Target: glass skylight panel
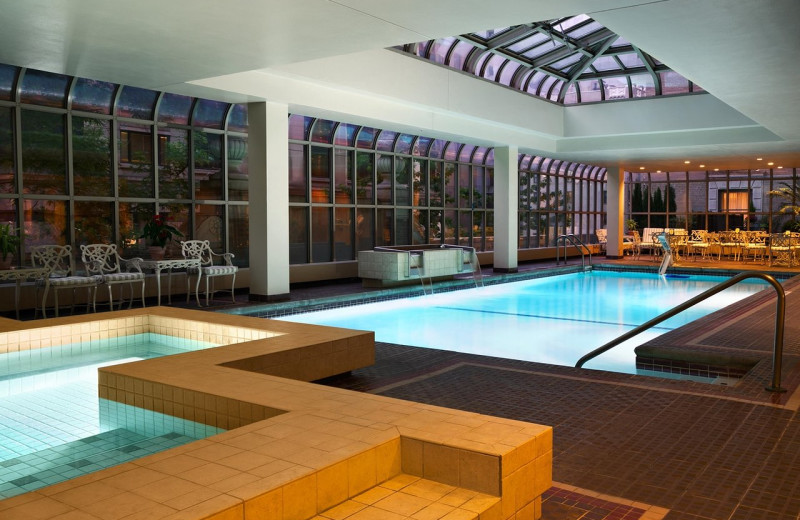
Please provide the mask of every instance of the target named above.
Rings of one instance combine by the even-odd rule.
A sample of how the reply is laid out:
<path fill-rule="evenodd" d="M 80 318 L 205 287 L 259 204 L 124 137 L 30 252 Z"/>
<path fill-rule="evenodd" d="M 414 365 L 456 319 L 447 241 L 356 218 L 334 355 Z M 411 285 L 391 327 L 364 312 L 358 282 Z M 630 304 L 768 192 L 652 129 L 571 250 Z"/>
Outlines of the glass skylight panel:
<path fill-rule="evenodd" d="M 578 103 L 577 88 L 575 83 L 572 83 L 569 87 L 565 95 L 564 104 L 569 105 Z"/>
<path fill-rule="evenodd" d="M 619 78 L 603 78 L 603 84 L 605 91 L 605 99 L 608 100 L 629 98 L 628 82 L 625 77 Z"/>
<path fill-rule="evenodd" d="M 567 32 L 573 27 L 589 19 L 589 16 L 585 14 L 581 14 L 559 22 L 554 23 L 553 26 L 556 29 L 562 32 Z"/>
<path fill-rule="evenodd" d="M 560 48 L 564 46 L 563 42 L 553 39 L 548 39 L 543 43 L 536 47 L 522 54 L 527 58 L 534 59 L 538 57 L 546 54 Z"/>
<path fill-rule="evenodd" d="M 602 101 L 602 92 L 599 80 L 592 79 L 578 82 L 580 90 L 581 103 Z"/>
<path fill-rule="evenodd" d="M 536 72 L 532 69 L 527 69 L 525 72 L 518 76 L 516 80 L 513 85 L 509 85 L 515 88 L 522 90 L 528 79 L 531 75 Z"/>
<path fill-rule="evenodd" d="M 229 107 L 228 103 L 204 99 L 199 99 L 195 105 L 192 121 L 192 125 L 208 128 L 221 129 L 224 121 L 225 116 Z"/>
<path fill-rule="evenodd" d="M 571 66 L 580 61 L 583 55 L 579 52 L 575 52 L 569 56 L 550 65 L 553 68 L 564 72 L 571 68 Z"/>
<path fill-rule="evenodd" d="M 506 48 L 511 52 L 520 53 L 533 47 L 549 39 L 549 36 L 541 32 L 537 32 L 532 35 Z"/>
<path fill-rule="evenodd" d="M 550 88 L 550 92 L 549 97 L 551 101 L 557 101 L 560 93 L 561 88 L 563 84 L 563 81 L 559 80 Z"/>
<path fill-rule="evenodd" d="M 344 123 L 341 123 L 337 128 L 334 137 L 334 144 L 342 146 L 354 146 L 353 140 L 357 127 L 356 125 Z"/>
<path fill-rule="evenodd" d="M 458 160 L 461 162 L 470 162 L 470 158 L 473 151 L 476 147 L 475 145 L 471 145 L 465 144 L 460 151 Z"/>
<path fill-rule="evenodd" d="M 445 149 L 443 157 L 446 160 L 455 160 L 457 156 L 459 145 L 460 143 L 450 142 Z"/>
<path fill-rule="evenodd" d="M 689 92 L 689 83 L 687 79 L 681 75 L 673 71 L 665 71 L 659 73 L 660 77 L 663 95 L 687 93 Z"/>
<path fill-rule="evenodd" d="M 497 54 L 493 54 L 486 64 L 482 72 L 482 76 L 487 79 L 492 80 L 496 78 L 500 68 L 507 59 L 502 56 Z"/>
<path fill-rule="evenodd" d="M 512 27 L 505 27 L 503 28 L 493 29 L 472 33 L 475 36 L 479 38 L 484 40 L 488 40 L 509 30 Z"/>
<path fill-rule="evenodd" d="M 624 38 L 620 36 L 617 39 L 611 46 L 611 48 L 615 48 L 627 46 L 630 46 L 631 44 L 629 41 Z"/>
<path fill-rule="evenodd" d="M 616 56 L 622 63 L 626 69 L 644 67 L 645 63 L 641 59 L 638 54 L 634 53 L 630 53 L 626 54 L 621 54 Z"/>
<path fill-rule="evenodd" d="M 428 46 L 430 42 L 425 40 L 424 42 L 420 42 L 412 44 L 410 50 L 411 54 L 422 57 L 427 57 L 427 52 Z"/>
<path fill-rule="evenodd" d="M 330 120 L 318 119 L 313 126 L 310 138 L 311 142 L 324 143 L 331 143 L 333 131 L 336 123 Z"/>
<path fill-rule="evenodd" d="M 428 154 L 429 158 L 441 158 L 445 145 L 446 141 L 439 139 L 435 139 L 430 146 Z"/>
<path fill-rule="evenodd" d="M 247 105 L 243 104 L 235 104 L 229 113 L 227 128 L 229 131 L 242 132 L 248 132 L 249 128 Z"/>
<path fill-rule="evenodd" d="M 433 41 L 430 48 L 429 55 L 429 59 L 435 63 L 444 64 L 446 60 L 447 54 L 455 41 L 454 36 Z"/>
<path fill-rule="evenodd" d="M 537 94 L 542 97 L 547 97 L 550 87 L 556 82 L 556 78 L 552 76 L 547 76 L 545 80 L 542 83 Z"/>
<path fill-rule="evenodd" d="M 310 117 L 293 114 L 289 116 L 289 139 L 301 140 L 305 140 L 309 129 L 314 119 Z"/>
<path fill-rule="evenodd" d="M 572 38 L 579 39 L 590 34 L 597 32 L 605 28 L 604 26 L 593 20 L 592 22 L 580 27 L 576 28 L 575 30 L 568 33 L 568 36 Z"/>
<path fill-rule="evenodd" d="M 464 65 L 467 56 L 475 47 L 472 45 L 463 41 L 459 41 L 450 55 L 449 61 L 446 65 L 459 70 L 463 70 Z"/>
<path fill-rule="evenodd" d="M 430 147 L 434 140 L 432 138 L 419 136 L 415 142 L 412 150 L 412 154 L 416 156 L 422 156 L 424 157 L 428 155 L 428 151 Z"/>
<path fill-rule="evenodd" d="M 406 154 L 411 154 L 411 147 L 414 140 L 414 136 L 407 134 L 401 134 L 397 140 L 395 150 L 397 153 Z"/>
<path fill-rule="evenodd" d="M 536 95 L 539 86 L 544 79 L 548 77 L 548 75 L 540 71 L 536 71 L 534 75 L 528 84 L 527 88 L 527 92 Z"/>
<path fill-rule="evenodd" d="M 591 63 L 591 66 L 595 68 L 598 71 L 620 71 L 622 70 L 618 62 L 611 56 L 600 56 Z"/>
<path fill-rule="evenodd" d="M 122 90 L 116 105 L 117 116 L 141 119 L 152 119 L 153 109 L 158 95 L 155 91 L 128 86 L 125 86 Z"/>
<path fill-rule="evenodd" d="M 518 70 L 521 65 L 519 63 L 508 61 L 502 70 L 499 78 L 498 82 L 507 86 L 510 86 L 512 80 L 515 72 Z"/>

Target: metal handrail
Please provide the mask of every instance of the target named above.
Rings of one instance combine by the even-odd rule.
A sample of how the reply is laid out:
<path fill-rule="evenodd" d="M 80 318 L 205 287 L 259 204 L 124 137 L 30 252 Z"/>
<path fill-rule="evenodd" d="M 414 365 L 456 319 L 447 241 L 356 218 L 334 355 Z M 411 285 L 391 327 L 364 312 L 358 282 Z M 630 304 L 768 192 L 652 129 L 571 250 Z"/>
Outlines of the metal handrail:
<path fill-rule="evenodd" d="M 748 278 L 759 278 L 769 283 L 777 292 L 775 332 L 773 346 L 773 367 L 772 384 L 766 390 L 774 392 L 785 392 L 786 390 L 780 387 L 784 332 L 785 310 L 785 290 L 775 278 L 768 274 L 750 271 L 739 274 L 707 290 L 691 299 L 656 317 L 581 357 L 576 364 L 575 368 L 580 368 L 588 361 L 646 330 L 728 288 Z"/>
<path fill-rule="evenodd" d="M 585 270 L 585 257 L 584 248 L 589 255 L 589 264 L 592 265 L 592 254 L 590 248 L 585 244 L 574 234 L 566 234 L 558 236 L 556 241 L 557 257 L 556 265 L 559 265 L 560 261 L 560 250 L 558 246 L 559 242 L 563 239 L 564 243 L 564 252 L 565 264 L 567 261 L 567 246 L 566 242 L 568 238 L 573 246 L 580 250 L 582 257 L 582 266 Z"/>

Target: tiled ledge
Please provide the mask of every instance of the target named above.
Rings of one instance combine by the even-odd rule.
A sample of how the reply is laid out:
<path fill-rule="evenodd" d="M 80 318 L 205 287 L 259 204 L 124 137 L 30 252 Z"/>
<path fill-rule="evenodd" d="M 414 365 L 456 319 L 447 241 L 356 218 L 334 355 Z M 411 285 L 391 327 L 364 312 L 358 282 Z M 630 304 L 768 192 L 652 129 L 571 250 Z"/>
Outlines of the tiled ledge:
<path fill-rule="evenodd" d="M 0 502 L 0 518 L 107 519 L 115 518 L 218 519 L 276 518 L 286 520 L 312 518 L 404 474 L 495 498 L 480 517 L 484 519 L 537 518 L 541 515 L 541 496 L 552 481 L 552 428 L 544 426 L 310 384 L 301 379 L 316 379 L 373 362 L 363 354 L 365 341 L 372 347 L 372 333 L 178 309 L 153 308 L 104 314 L 104 318 L 158 317 L 179 328 L 188 323 L 206 322 L 213 331 L 223 326 L 268 331 L 273 336 L 210 349 L 104 368 L 101 372 L 101 395 L 201 422 L 235 429 L 215 436 Z M 97 321 L 97 315 L 41 321 L 47 327 Z M 275 372 L 296 378 L 290 379 L 267 374 Z"/>

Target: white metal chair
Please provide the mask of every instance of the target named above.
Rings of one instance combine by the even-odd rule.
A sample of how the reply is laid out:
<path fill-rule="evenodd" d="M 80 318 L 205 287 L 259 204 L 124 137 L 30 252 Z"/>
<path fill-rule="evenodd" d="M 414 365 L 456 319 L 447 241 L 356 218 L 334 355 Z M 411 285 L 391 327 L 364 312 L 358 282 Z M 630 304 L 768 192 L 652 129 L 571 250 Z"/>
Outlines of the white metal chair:
<path fill-rule="evenodd" d="M 201 264 L 199 276 L 205 278 L 205 285 L 206 305 L 208 306 L 210 297 L 212 293 L 216 292 L 213 287 L 213 279 L 210 284 L 208 280 L 222 276 L 231 276 L 231 287 L 230 291 L 233 303 L 235 303 L 234 291 L 236 274 L 238 270 L 238 266 L 233 265 L 232 260 L 235 254 L 229 253 L 215 253 L 211 250 L 209 240 L 189 240 L 181 242 L 183 256 L 187 259 L 199 259 Z M 190 293 L 189 286 L 189 276 L 187 276 L 187 303 L 189 300 Z M 224 263 L 220 265 L 215 265 L 214 260 L 217 257 L 221 258 Z"/>
<path fill-rule="evenodd" d="M 74 293 L 75 289 L 82 288 L 87 289 L 87 311 L 90 303 L 94 312 L 96 310 L 94 305 L 97 287 L 103 282 L 102 277 L 94 275 L 84 276 L 78 276 L 74 274 L 74 265 L 71 246 L 47 245 L 30 247 L 32 267 L 43 267 L 48 269 L 49 275 L 36 281 L 37 301 L 39 289 L 43 287 L 42 306 L 42 314 L 46 319 L 46 301 L 48 292 L 52 287 L 54 294 L 55 317 L 59 316 L 59 307 L 58 294 L 60 290 L 71 289 L 73 293 L 72 308 L 74 308 L 75 297 Z"/>
<path fill-rule="evenodd" d="M 86 267 L 87 274 L 100 276 L 108 289 L 110 311 L 114 309 L 112 286 L 116 285 L 127 284 L 131 292 L 129 305 L 131 309 L 134 297 L 134 284 L 139 284 L 141 288 L 141 296 L 142 306 L 145 307 L 145 275 L 141 269 L 142 258 L 125 259 L 119 256 L 116 244 L 91 244 L 80 246 L 82 260 Z M 120 298 L 120 308 L 124 299 L 124 295 L 121 289 Z"/>

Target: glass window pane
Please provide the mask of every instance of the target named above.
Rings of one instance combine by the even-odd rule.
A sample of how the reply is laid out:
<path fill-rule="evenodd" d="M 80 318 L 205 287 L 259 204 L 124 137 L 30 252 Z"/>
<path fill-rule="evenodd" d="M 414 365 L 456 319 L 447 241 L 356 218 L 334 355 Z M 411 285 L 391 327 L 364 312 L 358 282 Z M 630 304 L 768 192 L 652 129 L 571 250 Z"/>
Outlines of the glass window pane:
<path fill-rule="evenodd" d="M 154 106 L 158 96 L 157 92 L 150 90 L 128 86 L 124 86 L 118 100 L 115 113 L 119 116 L 133 118 L 150 120 L 153 116 Z"/>
<path fill-rule="evenodd" d="M 189 125 L 189 118 L 194 98 L 177 94 L 165 93 L 162 98 L 158 110 L 158 122 Z"/>
<path fill-rule="evenodd" d="M 655 86 L 653 77 L 648 74 L 643 74 L 639 75 L 631 75 L 630 79 L 633 91 L 633 97 L 635 98 L 655 96 Z"/>
<path fill-rule="evenodd" d="M 442 220 L 444 211 L 440 210 L 431 210 L 429 213 L 428 242 L 432 244 L 442 244 L 442 239 L 443 225 Z"/>
<path fill-rule="evenodd" d="M 159 199 L 191 199 L 191 189 L 188 170 L 190 153 L 189 146 L 188 130 L 166 127 L 159 127 L 159 163 L 158 167 Z"/>
<path fill-rule="evenodd" d="M 358 128 L 356 125 L 341 123 L 338 127 L 335 134 L 334 139 L 334 144 L 341 146 L 354 146 L 353 140 L 355 136 L 355 133 Z"/>
<path fill-rule="evenodd" d="M 458 154 L 458 151 L 460 147 L 460 143 L 450 142 L 445 149 L 443 158 L 446 160 L 455 160 Z"/>
<path fill-rule="evenodd" d="M 619 63 L 611 56 L 600 56 L 591 63 L 591 66 L 599 72 L 621 70 Z"/>
<path fill-rule="evenodd" d="M 308 202 L 307 189 L 306 156 L 306 150 L 305 146 L 299 144 L 289 143 L 289 202 Z"/>
<path fill-rule="evenodd" d="M 458 160 L 461 162 L 470 162 L 472 153 L 477 147 L 473 145 L 467 145 L 465 144 L 460 151 Z"/>
<path fill-rule="evenodd" d="M 443 194 L 444 188 L 443 163 L 436 161 L 431 161 L 430 164 L 430 206 L 443 206 Z"/>
<path fill-rule="evenodd" d="M 662 95 L 689 93 L 689 81 L 681 75 L 673 71 L 665 71 L 659 73 L 662 87 Z"/>
<path fill-rule="evenodd" d="M 454 210 L 446 210 L 444 213 L 444 243 L 447 244 L 451 244 L 451 245 L 456 243 L 456 226 L 457 212 Z"/>
<path fill-rule="evenodd" d="M 416 156 L 428 156 L 428 152 L 430 147 L 434 141 L 432 138 L 422 137 L 418 137 L 415 142 L 412 150 L 412 154 Z"/>
<path fill-rule="evenodd" d="M 359 152 L 357 155 L 357 170 L 356 174 L 357 184 L 357 200 L 359 204 L 373 204 L 373 182 L 374 154 Z"/>
<path fill-rule="evenodd" d="M 64 245 L 68 243 L 69 235 L 68 230 L 69 226 L 68 203 L 64 200 L 41 200 L 25 199 L 23 203 L 23 224 L 26 248 L 32 246 L 49 244 Z"/>
<path fill-rule="evenodd" d="M 197 204 L 195 207 L 195 229 L 191 237 L 197 240 L 208 240 L 213 251 L 220 252 L 224 250 L 224 214 L 225 206 L 221 205 L 203 204 Z M 188 236 L 188 212 L 191 206 L 184 204 L 169 204 L 171 224 Z M 175 244 L 179 246 L 179 240 Z"/>
<path fill-rule="evenodd" d="M 24 234 L 19 228 L 16 209 L 17 205 L 17 199 L 8 198 L 4 199 L 0 199 L 0 223 L 9 224 L 9 227 L 14 230 L 12 234 L 22 237 L 22 247 L 24 248 L 24 243 L 25 239 Z M 13 261 L 12 265 L 17 265 L 25 263 L 19 260 L 24 259 L 24 249 L 21 248 Z"/>
<path fill-rule="evenodd" d="M 411 204 L 411 160 L 407 157 L 395 157 L 395 180 L 396 200 L 395 204 L 399 206 L 407 206 Z"/>
<path fill-rule="evenodd" d="M 480 71 L 483 77 L 489 80 L 494 81 L 501 67 L 506 60 L 506 58 L 501 55 L 497 54 L 492 54 L 486 63 L 482 71 Z"/>
<path fill-rule="evenodd" d="M 242 137 L 229 135 L 227 139 L 228 193 L 229 200 L 236 201 L 247 201 L 249 197 L 249 190 L 248 186 L 249 180 L 248 158 L 247 151 L 248 142 L 247 137 Z"/>
<path fill-rule="evenodd" d="M 199 200 L 224 200 L 223 172 L 221 156 L 223 135 L 194 131 L 193 135 L 194 145 L 194 172 L 195 198 Z"/>
<path fill-rule="evenodd" d="M 411 209 L 396 209 L 395 238 L 394 245 L 409 245 L 412 243 L 411 220 Z"/>
<path fill-rule="evenodd" d="M 338 204 L 353 204 L 353 163 L 354 151 L 350 150 L 337 149 L 335 151 L 335 202 Z"/>
<path fill-rule="evenodd" d="M 485 169 L 482 167 L 472 167 L 473 175 L 472 204 L 472 208 L 483 208 L 485 203 L 485 177 L 484 179 Z"/>
<path fill-rule="evenodd" d="M 357 210 L 356 231 L 356 235 L 357 251 L 374 249 L 374 221 L 373 210 L 368 208 L 360 208 Z"/>
<path fill-rule="evenodd" d="M 578 102 L 576 83 L 571 83 L 565 95 L 564 102 L 566 105 L 579 103 Z"/>
<path fill-rule="evenodd" d="M 380 151 L 393 151 L 395 139 L 397 138 L 398 133 L 387 130 L 383 130 L 380 134 L 377 142 L 376 149 Z"/>
<path fill-rule="evenodd" d="M 384 155 L 378 154 L 376 157 L 376 184 L 377 204 L 388 205 L 392 204 L 393 159 L 392 155 Z"/>
<path fill-rule="evenodd" d="M 116 84 L 83 78 L 78 78 L 72 92 L 72 109 L 101 114 L 111 114 L 111 109 L 117 86 Z"/>
<path fill-rule="evenodd" d="M 314 118 L 293 114 L 289 116 L 289 139 L 302 140 L 306 140 L 307 138 L 308 131 Z"/>
<path fill-rule="evenodd" d="M 355 260 L 354 239 L 354 231 L 353 218 L 354 212 L 353 208 L 336 207 L 335 212 L 334 241 L 334 261 Z"/>
<path fill-rule="evenodd" d="M 450 56 L 448 66 L 462 71 L 468 54 L 476 47 L 468 43 L 459 40 Z"/>
<path fill-rule="evenodd" d="M 411 154 L 411 147 L 414 141 L 414 136 L 407 134 L 401 134 L 397 140 L 395 148 L 395 152 L 402 154 Z"/>
<path fill-rule="evenodd" d="M 413 206 L 427 206 L 427 188 L 428 174 L 427 169 L 428 165 L 428 161 L 415 159 L 413 162 Z"/>
<path fill-rule="evenodd" d="M 459 179 L 458 177 L 459 199 L 459 207 L 464 208 L 469 208 L 471 204 L 470 177 L 470 167 L 467 165 L 459 165 L 458 169 Z"/>
<path fill-rule="evenodd" d="M 537 32 L 532 35 L 506 48 L 510 51 L 514 53 L 519 53 L 526 50 L 531 48 L 550 38 L 548 36 L 542 33 Z"/>
<path fill-rule="evenodd" d="M 646 66 L 639 56 L 635 53 L 631 53 L 627 54 L 621 54 L 616 56 L 622 62 L 623 66 L 627 69 L 641 67 Z"/>
<path fill-rule="evenodd" d="M 229 105 L 228 103 L 204 99 L 198 99 L 196 103 L 192 120 L 192 125 L 207 128 L 222 129 L 224 121 Z"/>
<path fill-rule="evenodd" d="M 325 143 L 330 143 L 332 139 L 332 135 L 336 122 L 322 119 L 318 119 L 315 123 L 312 130 L 310 140 L 314 142 Z"/>
<path fill-rule="evenodd" d="M 312 146 L 311 149 L 311 202 L 331 203 L 332 188 L 331 169 L 331 149 Z"/>
<path fill-rule="evenodd" d="M 236 266 L 244 267 L 249 265 L 249 206 L 245 205 L 228 205 L 229 223 L 229 251 L 235 255 L 233 262 Z"/>
<path fill-rule="evenodd" d="M 290 264 L 304 264 L 308 262 L 308 214 L 305 207 L 289 207 L 289 218 Z"/>
<path fill-rule="evenodd" d="M 487 209 L 493 209 L 494 207 L 493 201 L 494 183 L 494 168 L 486 168 L 486 190 L 485 194 L 486 206 Z"/>
<path fill-rule="evenodd" d="M 312 262 L 328 262 L 332 261 L 331 235 L 331 207 L 312 207 L 312 227 L 311 231 L 312 235 Z"/>
<path fill-rule="evenodd" d="M 605 99 L 608 100 L 629 98 L 628 84 L 626 78 L 622 77 L 623 78 L 607 78 L 603 80 L 603 84 L 605 91 Z"/>
<path fill-rule="evenodd" d="M 435 139 L 431 145 L 428 154 L 429 158 L 442 158 L 442 156 L 445 144 L 445 140 Z"/>
<path fill-rule="evenodd" d="M 456 185 L 457 181 L 455 173 L 455 164 L 451 163 L 445 163 L 445 207 L 455 207 L 456 203 Z"/>
<path fill-rule="evenodd" d="M 59 108 L 65 107 L 66 92 L 70 82 L 70 77 L 64 75 L 29 69 L 24 74 L 20 88 L 20 102 Z"/>
<path fill-rule="evenodd" d="M 49 194 L 67 195 L 66 172 L 64 115 L 23 109 L 22 114 L 22 156 L 24 193 L 32 193 L 40 195 Z"/>
<path fill-rule="evenodd" d="M 377 216 L 377 227 L 376 246 L 387 246 L 394 245 L 393 220 L 393 210 L 388 208 L 380 208 L 376 210 Z"/>
<path fill-rule="evenodd" d="M 114 202 L 84 201 L 75 201 L 74 205 L 75 217 L 75 244 L 74 249 L 77 254 L 76 257 L 80 258 L 80 245 L 100 243 L 114 243 L 114 219 L 109 217 L 114 214 Z"/>
<path fill-rule="evenodd" d="M 230 131 L 241 132 L 247 133 L 249 129 L 248 110 L 247 105 L 243 104 L 235 104 L 229 112 L 227 129 Z"/>
<path fill-rule="evenodd" d="M 447 53 L 454 43 L 456 39 L 453 37 L 439 39 L 434 41 L 429 50 L 429 57 L 430 61 L 440 64 L 444 64 L 446 59 Z"/>
<path fill-rule="evenodd" d="M 379 130 L 373 128 L 365 127 L 364 126 L 358 134 L 356 146 L 360 148 L 372 149 L 374 140 Z"/>
<path fill-rule="evenodd" d="M 4 64 L 0 64 L 0 100 L 13 101 L 15 98 L 15 84 L 20 68 Z"/>
<path fill-rule="evenodd" d="M 472 241 L 473 217 L 473 213 L 470 211 L 458 211 L 459 220 L 458 239 L 458 244 L 462 246 L 473 246 Z"/>
<path fill-rule="evenodd" d="M 147 254 L 147 247 L 146 240 L 140 237 L 146 223 L 150 221 L 155 214 L 155 205 L 151 203 L 125 202 L 119 202 L 119 230 L 121 245 L 120 252 L 121 256 L 129 258 L 138 256 L 144 258 Z"/>
<path fill-rule="evenodd" d="M 0 107 L 0 193 L 16 193 L 15 174 L 14 147 L 12 117 L 12 109 Z"/>
<path fill-rule="evenodd" d="M 73 116 L 72 120 L 73 168 L 73 174 L 74 194 L 78 196 L 113 196 L 113 184 L 111 136 L 111 121 Z"/>
<path fill-rule="evenodd" d="M 138 125 L 120 122 L 119 139 L 119 145 L 118 186 L 119 196 L 145 198 L 154 197 L 155 182 L 153 168 L 153 157 L 152 126 Z"/>

